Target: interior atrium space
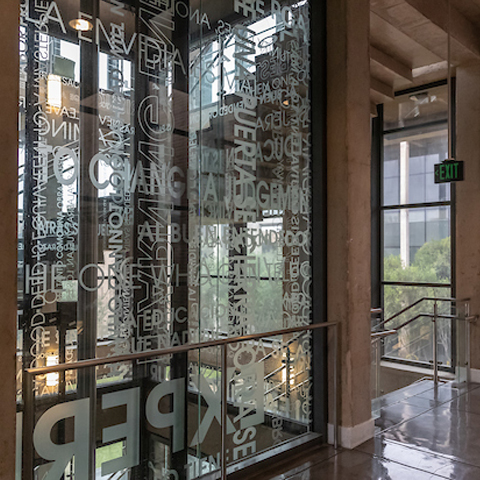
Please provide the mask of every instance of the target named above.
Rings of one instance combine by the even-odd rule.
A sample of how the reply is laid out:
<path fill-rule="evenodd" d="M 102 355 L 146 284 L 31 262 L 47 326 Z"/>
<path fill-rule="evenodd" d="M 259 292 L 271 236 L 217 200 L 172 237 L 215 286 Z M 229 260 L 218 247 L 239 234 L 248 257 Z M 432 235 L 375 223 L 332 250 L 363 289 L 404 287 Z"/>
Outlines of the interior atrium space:
<path fill-rule="evenodd" d="M 476 452 L 480 425 L 480 219 L 480 0 L 94 0 L 2 0 L 0 108 L 0 306 L 2 313 L 0 333 L 0 480 L 333 480 L 480 479 L 480 460 Z"/>

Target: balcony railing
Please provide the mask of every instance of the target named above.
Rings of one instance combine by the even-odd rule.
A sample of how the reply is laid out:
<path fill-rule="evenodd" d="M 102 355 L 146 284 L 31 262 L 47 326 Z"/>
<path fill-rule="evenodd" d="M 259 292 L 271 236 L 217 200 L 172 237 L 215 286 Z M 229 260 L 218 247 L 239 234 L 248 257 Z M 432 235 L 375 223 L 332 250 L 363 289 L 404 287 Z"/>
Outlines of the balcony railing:
<path fill-rule="evenodd" d="M 24 393 L 23 442 L 23 480 L 34 480 L 34 471 L 37 466 L 35 460 L 35 450 L 43 459 L 54 460 L 47 455 L 41 454 L 46 450 L 42 448 L 38 424 L 48 422 L 43 420 L 46 414 L 42 410 L 40 418 L 36 424 L 36 412 L 37 402 L 41 403 L 42 396 L 36 393 L 36 378 L 40 377 L 37 382 L 46 378 L 39 376 L 55 375 L 64 378 L 67 371 L 85 372 L 84 377 L 93 377 L 93 389 L 88 390 L 82 387 L 81 374 L 77 374 L 78 380 L 75 394 L 70 396 L 81 401 L 88 399 L 90 395 L 81 392 L 89 391 L 96 406 L 96 368 L 124 362 L 128 362 L 135 366 L 140 366 L 147 362 L 157 361 L 168 356 L 174 359 L 192 355 L 197 351 L 200 359 L 200 352 L 208 348 L 210 352 L 218 348 L 221 352 L 221 360 L 215 371 L 220 378 L 220 437 L 221 441 L 220 460 L 220 469 L 221 478 L 225 480 L 227 473 L 227 465 L 231 464 L 232 452 L 232 441 L 227 442 L 227 437 L 231 435 L 232 411 L 235 411 L 235 406 L 239 399 L 235 397 L 235 371 L 238 367 L 232 367 L 233 358 L 238 350 L 237 346 L 243 345 L 256 346 L 264 339 L 277 337 L 277 341 L 282 337 L 281 343 L 286 350 L 285 357 L 296 355 L 298 360 L 303 351 L 305 362 L 297 361 L 297 372 L 292 368 L 293 362 L 285 361 L 282 357 L 280 348 L 275 355 L 272 351 L 262 356 L 259 362 L 253 362 L 253 356 L 251 362 L 253 367 L 260 362 L 270 362 L 268 366 L 272 371 L 266 374 L 262 374 L 261 380 L 268 379 L 271 384 L 273 378 L 277 375 L 284 377 L 272 388 L 266 383 L 262 385 L 261 398 L 263 403 L 267 394 L 278 393 L 271 402 L 288 402 L 294 395 L 307 394 L 311 379 L 309 375 L 310 359 L 306 358 L 311 352 L 304 351 L 311 343 L 311 336 L 307 333 L 319 330 L 332 330 L 332 335 L 330 339 L 332 347 L 329 369 L 333 384 L 329 410 L 331 414 L 330 422 L 334 428 L 334 446 L 338 447 L 338 405 L 339 401 L 338 362 L 338 322 L 328 322 L 239 337 L 214 340 L 205 342 L 131 354 L 65 363 L 58 365 L 27 369 L 24 371 L 26 388 Z M 89 402 L 89 418 L 75 419 L 75 428 L 80 428 L 86 421 L 90 425 L 89 429 L 84 426 L 84 430 L 89 432 L 88 448 L 94 453 L 85 456 L 90 464 L 89 471 L 96 470 L 91 465 L 94 460 L 98 436 L 96 430 L 96 408 L 92 408 Z M 252 378 L 255 367 L 236 384 L 242 388 L 243 396 L 250 398 L 255 394 L 256 383 Z M 153 407 L 158 410 L 161 397 L 154 397 L 153 404 L 150 400 L 154 387 L 147 397 L 145 411 L 151 412 Z M 286 415 L 285 421 L 298 425 L 293 430 L 301 431 L 306 428 L 305 423 Z M 113 399 L 106 401 L 102 396 L 102 408 L 110 408 L 121 405 L 121 401 Z M 113 428 L 120 426 L 102 428 L 102 437 L 106 437 L 108 442 L 112 443 Z M 70 414 L 66 413 L 62 418 L 64 422 L 76 415 L 70 407 Z M 311 408 L 313 402 L 309 399 L 305 404 L 306 408 Z M 79 466 L 80 458 L 75 457 L 76 468 L 84 468 Z M 243 430 L 244 437 L 252 432 L 247 430 Z M 175 433 L 172 432 L 172 444 L 175 444 Z M 67 437 L 72 435 L 68 431 L 62 435 Z M 55 423 L 51 423 L 48 428 L 54 429 Z M 71 401 L 59 405 L 73 405 Z M 82 476 L 78 476 L 76 471 L 75 478 L 81 480 Z M 186 389 L 188 382 L 184 381 L 183 385 Z M 265 372 L 263 367 L 257 371 Z M 116 438 L 122 438 L 121 432 Z M 125 455 L 117 458 L 126 459 Z M 46 410 L 48 419 L 48 413 L 52 408 Z M 126 418 L 129 415 L 127 406 Z M 136 455 L 130 451 L 128 455 Z M 172 393 L 174 403 L 175 401 L 174 393 Z M 188 408 L 186 402 L 183 408 Z M 134 377 L 131 384 L 135 384 Z M 70 457 L 69 464 L 73 461 Z M 127 390 L 121 390 L 124 394 Z M 214 400 L 209 400 L 213 404 Z M 47 443 L 52 441 L 48 439 Z M 201 384 L 199 390 L 201 392 Z"/>
<path fill-rule="evenodd" d="M 383 360 L 395 360 L 414 366 L 432 368 L 434 384 L 438 386 L 439 378 L 439 369 L 441 362 L 439 358 L 439 322 L 444 319 L 450 323 L 456 321 L 456 362 L 450 357 L 449 362 L 455 373 L 457 381 L 470 381 L 470 325 L 477 320 L 478 316 L 470 314 L 470 303 L 469 299 L 458 300 L 454 298 L 444 297 L 423 297 L 386 319 L 373 326 L 371 335 L 372 343 L 372 364 L 374 368 L 374 389 L 373 398 L 379 397 L 383 392 L 381 388 L 381 368 Z M 427 325 L 426 330 L 417 335 L 413 335 L 409 342 L 396 349 L 398 350 L 409 351 L 411 356 L 415 357 L 415 352 L 421 350 L 425 354 L 425 347 L 431 346 L 431 362 L 415 362 L 401 356 L 393 358 L 393 354 L 396 350 L 392 346 L 392 339 L 398 338 L 398 334 L 406 331 L 417 324 L 420 319 L 431 319 L 431 331 Z M 400 320 L 402 315 L 412 314 L 412 310 L 427 301 L 433 302 L 433 312 L 420 312 L 407 319 L 401 320 L 399 324 L 395 324 L 394 320 Z M 440 312 L 439 305 L 444 303 L 449 304 L 451 313 Z M 372 315 L 382 313 L 382 309 L 371 309 Z M 385 342 L 389 343 L 388 351 Z M 397 345 L 402 343 L 397 339 Z"/>

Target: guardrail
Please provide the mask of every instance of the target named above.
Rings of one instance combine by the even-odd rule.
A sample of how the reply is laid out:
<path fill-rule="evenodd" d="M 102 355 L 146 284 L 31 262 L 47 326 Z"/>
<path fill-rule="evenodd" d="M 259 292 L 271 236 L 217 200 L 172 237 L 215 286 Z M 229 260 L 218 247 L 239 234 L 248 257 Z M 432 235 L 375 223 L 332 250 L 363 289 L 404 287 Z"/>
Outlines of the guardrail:
<path fill-rule="evenodd" d="M 375 326 L 374 328 L 384 327 L 388 323 L 410 310 L 424 301 L 434 301 L 433 313 L 420 313 L 392 329 L 383 331 L 372 331 L 371 336 L 372 344 L 375 348 L 375 357 L 376 373 L 375 377 L 377 397 L 380 390 L 380 365 L 381 357 L 380 341 L 384 338 L 395 334 L 402 329 L 419 319 L 425 317 L 432 319 L 433 327 L 433 380 L 436 387 L 439 379 L 438 370 L 438 336 L 437 321 L 441 318 L 452 320 L 465 320 L 465 359 L 464 366 L 467 371 L 466 375 L 467 381 L 470 377 L 469 373 L 470 365 L 470 324 L 474 322 L 478 319 L 477 315 L 470 315 L 469 306 L 470 299 L 466 299 L 458 300 L 454 298 L 444 297 L 423 297 Z M 464 303 L 464 316 L 444 314 L 438 313 L 438 302 L 460 303 Z M 371 313 L 381 313 L 381 309 L 371 309 Z"/>
<path fill-rule="evenodd" d="M 25 405 L 24 432 L 27 432 L 28 440 L 25 444 L 24 461 L 24 480 L 33 480 L 33 471 L 34 467 L 33 460 L 34 449 L 33 444 L 33 435 L 35 424 L 35 389 L 34 382 L 37 375 L 65 372 L 69 370 L 77 370 L 98 367 L 121 362 L 134 362 L 140 360 L 154 359 L 168 355 L 174 355 L 212 347 L 221 347 L 221 353 L 221 426 L 221 478 L 226 480 L 227 470 L 226 433 L 227 419 L 227 393 L 228 389 L 227 370 L 227 346 L 238 343 L 258 340 L 271 337 L 302 332 L 330 329 L 333 331 L 332 354 L 332 375 L 333 387 L 331 408 L 334 439 L 334 447 L 338 449 L 338 442 L 339 378 L 338 359 L 339 351 L 338 344 L 339 340 L 338 329 L 339 322 L 324 322 L 326 323 L 315 324 L 263 333 L 216 340 L 168 348 L 159 350 L 149 351 L 103 358 L 84 360 L 52 366 L 24 369 L 25 380 L 24 405 Z"/>
<path fill-rule="evenodd" d="M 424 301 L 433 301 L 438 302 L 436 301 L 455 303 L 467 303 L 471 300 L 469 299 L 458 300 L 454 298 L 444 297 L 422 297 L 408 306 L 393 315 L 392 316 L 376 325 L 376 327 L 382 327 L 386 324 L 390 322 L 404 313 L 413 308 L 419 304 Z M 372 313 L 381 313 L 381 309 L 371 309 Z"/>

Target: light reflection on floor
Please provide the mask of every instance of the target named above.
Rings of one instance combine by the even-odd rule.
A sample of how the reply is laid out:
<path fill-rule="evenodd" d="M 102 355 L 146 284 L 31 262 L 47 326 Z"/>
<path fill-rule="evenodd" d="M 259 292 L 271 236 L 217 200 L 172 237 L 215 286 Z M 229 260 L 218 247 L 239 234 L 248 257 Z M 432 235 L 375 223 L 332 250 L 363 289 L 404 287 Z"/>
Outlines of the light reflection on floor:
<path fill-rule="evenodd" d="M 287 466 L 278 465 L 277 473 L 270 475 L 260 474 L 247 480 L 384 480 L 429 480 L 444 479 L 469 480 L 480 479 L 480 384 L 458 385 L 452 383 L 442 384 L 435 389 L 432 381 L 425 380 L 388 395 L 375 403 L 376 433 L 375 438 L 352 450 L 335 450 L 331 447 L 321 447 Z"/>

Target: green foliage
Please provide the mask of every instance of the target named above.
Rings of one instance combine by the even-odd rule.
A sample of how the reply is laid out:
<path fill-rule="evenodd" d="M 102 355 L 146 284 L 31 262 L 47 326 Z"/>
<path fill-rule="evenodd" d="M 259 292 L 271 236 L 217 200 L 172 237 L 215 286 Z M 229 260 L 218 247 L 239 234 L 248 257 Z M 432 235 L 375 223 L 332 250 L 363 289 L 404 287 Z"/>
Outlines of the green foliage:
<path fill-rule="evenodd" d="M 450 237 L 441 240 L 428 242 L 421 247 L 416 254 L 413 263 L 408 266 L 404 266 L 400 257 L 391 255 L 385 258 L 384 265 L 384 281 L 403 282 L 448 283 L 450 279 Z M 385 317 L 387 318 L 411 304 L 421 297 L 434 296 L 448 296 L 447 289 L 442 288 L 399 286 L 387 286 L 385 290 Z"/>
<path fill-rule="evenodd" d="M 403 265 L 400 256 L 390 255 L 384 259 L 384 281 L 403 282 L 450 283 L 451 256 L 450 249 L 450 237 L 441 240 L 428 242 L 418 250 L 411 265 L 407 266 Z M 431 321 L 427 317 L 420 319 L 401 330 L 398 335 L 386 342 L 386 352 L 399 357 L 414 360 L 428 361 L 431 356 Z M 384 295 L 385 320 L 423 297 L 450 297 L 450 287 L 396 286 L 385 286 Z M 388 324 L 389 328 L 393 328 L 412 318 L 419 313 L 433 313 L 433 302 L 422 302 L 419 306 L 400 316 Z M 440 341 L 444 346 L 446 357 L 449 349 L 449 321 L 443 321 L 440 328 Z M 448 313 L 450 303 L 439 303 L 439 312 Z M 445 358 L 444 362 L 448 363 L 449 359 Z"/>
<path fill-rule="evenodd" d="M 451 253 L 450 236 L 441 240 L 428 242 L 421 247 L 415 256 L 414 265 L 418 267 L 421 271 L 429 271 L 434 273 L 437 282 L 450 282 L 451 263 L 450 259 Z"/>
<path fill-rule="evenodd" d="M 96 463 L 96 468 L 100 468 L 102 464 L 106 462 L 122 456 L 123 452 L 123 442 L 119 442 L 102 447 L 97 448 L 95 457 Z"/>
<path fill-rule="evenodd" d="M 450 280 L 450 255 L 450 237 L 440 240 L 427 242 L 416 253 L 413 263 L 408 266 L 403 266 L 400 257 L 391 255 L 385 258 L 385 281 L 398 281 L 435 282 L 443 282 L 448 283 Z"/>

